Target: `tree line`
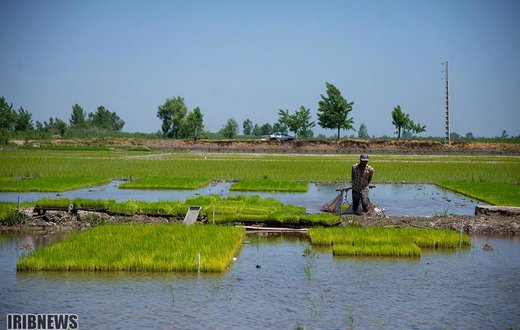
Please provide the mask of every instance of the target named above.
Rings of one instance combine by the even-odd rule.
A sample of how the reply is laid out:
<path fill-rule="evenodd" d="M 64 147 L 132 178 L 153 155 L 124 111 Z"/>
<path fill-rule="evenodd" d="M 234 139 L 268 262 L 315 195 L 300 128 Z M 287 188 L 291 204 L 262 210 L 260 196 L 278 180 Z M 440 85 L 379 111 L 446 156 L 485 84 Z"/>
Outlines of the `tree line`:
<path fill-rule="evenodd" d="M 63 136 L 67 130 L 80 131 L 92 131 L 102 134 L 108 132 L 116 132 L 121 131 L 125 123 L 115 112 L 112 112 L 103 106 L 99 106 L 95 112 L 88 113 L 82 109 L 80 105 L 76 104 L 72 107 L 71 116 L 68 124 L 63 120 L 56 117 L 51 117 L 46 121 L 33 123 L 32 114 L 21 106 L 16 111 L 13 107 L 12 103 L 8 103 L 4 97 L 0 97 L 0 143 L 4 144 L 8 143 L 9 138 L 15 134 L 27 134 L 34 133 L 42 135 L 58 135 Z"/>
<path fill-rule="evenodd" d="M 331 83 L 326 82 L 326 94 L 320 94 L 317 111 L 317 123 L 311 120 L 311 110 L 303 105 L 293 112 L 288 109 L 278 109 L 278 120 L 274 124 L 266 123 L 262 124 L 254 123 L 249 119 L 245 119 L 242 124 L 242 131 L 244 136 L 265 136 L 276 132 L 291 133 L 297 138 L 314 138 L 313 128 L 317 125 L 325 129 L 335 130 L 337 139 L 341 138 L 341 131 L 354 130 L 359 138 L 368 139 L 370 136 L 366 125 L 362 122 L 358 129 L 354 129 L 354 119 L 350 114 L 353 109 L 354 102 L 350 102 L 343 97 L 339 89 Z M 121 131 L 125 123 L 116 112 L 112 112 L 102 105 L 97 107 L 96 111 L 88 113 L 78 104 L 73 105 L 68 123 L 56 117 L 50 117 L 48 121 L 41 122 L 37 121 L 33 124 L 32 114 L 21 106 L 16 110 L 7 101 L 4 97 L 0 97 L 0 143 L 6 144 L 11 136 L 30 132 L 63 135 L 67 132 L 90 132 L 100 135 Z M 156 115 L 162 123 L 160 133 L 163 138 L 186 139 L 194 139 L 207 138 L 211 133 L 204 130 L 204 115 L 199 107 L 189 110 L 181 96 L 166 99 L 163 104 L 159 105 Z M 396 130 L 397 139 L 412 137 L 412 133 L 418 134 L 426 131 L 426 126 L 415 122 L 397 104 L 391 112 L 391 122 Z M 239 135 L 239 124 L 235 118 L 228 118 L 218 133 L 225 138 L 232 139 Z M 503 131 L 501 138 L 508 138 L 507 132 Z M 472 133 L 467 133 L 465 139 L 473 138 Z M 453 138 L 462 137 L 452 131 Z"/>

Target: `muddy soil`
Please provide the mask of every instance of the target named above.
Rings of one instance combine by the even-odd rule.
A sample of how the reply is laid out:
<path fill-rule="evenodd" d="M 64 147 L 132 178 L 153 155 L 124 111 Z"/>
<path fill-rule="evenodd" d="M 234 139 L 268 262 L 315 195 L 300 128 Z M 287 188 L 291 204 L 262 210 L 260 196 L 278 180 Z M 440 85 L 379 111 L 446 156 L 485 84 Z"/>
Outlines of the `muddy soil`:
<path fill-rule="evenodd" d="M 197 152 L 265 152 L 288 153 L 330 153 L 371 152 L 394 153 L 464 153 L 471 154 L 475 153 L 496 154 L 520 154 L 520 144 L 508 143 L 493 143 L 453 142 L 449 147 L 438 141 L 417 141 L 413 140 L 399 141 L 346 139 L 327 141 L 312 140 L 280 141 L 271 141 L 263 139 L 255 140 L 203 140 L 193 141 L 189 140 L 151 139 L 110 139 L 74 140 L 54 139 L 51 144 L 60 145 L 91 145 L 124 146 L 144 146 L 161 149 L 188 150 Z M 12 141 L 24 144 L 37 145 L 39 141 Z"/>
<path fill-rule="evenodd" d="M 460 231 L 461 224 L 464 232 L 471 234 L 503 235 L 512 236 L 520 235 L 520 215 L 505 215 L 491 214 L 493 215 L 459 216 L 450 215 L 446 216 L 428 217 L 366 216 L 346 215 L 341 217 L 340 227 L 352 224 L 359 225 L 364 227 L 375 226 L 405 228 L 422 228 L 449 229 Z M 112 215 L 100 212 L 80 211 L 76 214 L 65 211 L 48 211 L 43 215 L 34 215 L 31 208 L 24 209 L 25 219 L 16 225 L 0 227 L 0 231 L 8 231 L 12 230 L 23 231 L 49 231 L 80 230 L 104 224 L 124 223 L 133 224 L 176 223 L 181 223 L 183 219 L 137 215 L 130 216 Z"/>
<path fill-rule="evenodd" d="M 354 216 L 350 215 L 342 217 L 341 225 L 355 224 L 365 227 L 372 227 L 376 226 L 383 227 L 410 228 L 421 228 L 450 229 L 460 231 L 461 225 L 464 232 L 470 234 L 502 235 L 511 236 L 520 235 L 520 215 L 514 215 L 510 216 L 502 215 L 459 216 L 455 215 L 428 217 L 400 217 L 396 216 L 388 217 L 364 216 Z"/>

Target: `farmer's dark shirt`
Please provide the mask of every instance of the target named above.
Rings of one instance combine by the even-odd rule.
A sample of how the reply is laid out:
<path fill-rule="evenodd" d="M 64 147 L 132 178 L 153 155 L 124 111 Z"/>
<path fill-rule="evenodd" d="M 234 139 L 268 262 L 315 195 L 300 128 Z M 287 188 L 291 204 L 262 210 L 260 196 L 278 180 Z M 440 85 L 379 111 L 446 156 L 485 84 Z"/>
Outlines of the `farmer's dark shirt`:
<path fill-rule="evenodd" d="M 358 164 L 352 166 L 352 172 L 351 176 L 352 182 L 351 181 L 353 191 L 360 192 L 367 189 L 372 179 L 374 172 L 374 168 L 367 164 L 363 170 Z"/>

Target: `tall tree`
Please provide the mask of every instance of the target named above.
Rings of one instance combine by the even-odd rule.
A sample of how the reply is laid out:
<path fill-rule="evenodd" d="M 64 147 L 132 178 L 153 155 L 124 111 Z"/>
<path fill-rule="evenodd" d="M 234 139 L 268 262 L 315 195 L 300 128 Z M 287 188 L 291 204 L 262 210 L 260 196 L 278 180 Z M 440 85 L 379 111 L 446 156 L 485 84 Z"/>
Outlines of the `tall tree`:
<path fill-rule="evenodd" d="M 249 119 L 245 119 L 243 123 L 243 134 L 246 135 L 251 135 L 253 130 L 253 124 L 251 120 Z"/>
<path fill-rule="evenodd" d="M 337 137 L 339 140 L 341 129 L 348 130 L 353 128 L 353 118 L 348 116 L 352 109 L 353 102 L 349 102 L 343 98 L 340 91 L 332 84 L 327 82 L 326 84 L 327 92 L 326 90 L 327 96 L 321 95 L 321 100 L 319 101 L 318 114 L 318 123 L 322 128 L 337 129 Z"/>
<path fill-rule="evenodd" d="M 233 118 L 231 118 L 227 120 L 227 121 L 223 128 L 222 128 L 220 132 L 224 137 L 228 139 L 232 139 L 238 135 L 238 133 L 239 127 L 237 121 Z"/>
<path fill-rule="evenodd" d="M 86 128 L 87 122 L 86 116 L 87 118 L 86 112 L 82 109 L 80 105 L 76 104 L 72 107 L 72 110 L 71 117 L 69 121 L 71 127 L 78 128 L 82 128 L 80 129 Z"/>
<path fill-rule="evenodd" d="M 291 122 L 292 127 L 290 127 L 297 137 L 304 137 L 308 138 L 313 136 L 312 128 L 315 126 L 315 122 L 311 120 L 310 109 L 305 108 L 304 106 L 300 106 L 299 110 L 297 110 L 293 116 Z"/>
<path fill-rule="evenodd" d="M 9 105 L 4 97 L 0 97 L 0 129 L 4 130 L 11 131 L 14 129 L 15 117 L 15 112 L 14 112 L 12 103 L 10 104 Z"/>
<path fill-rule="evenodd" d="M 32 115 L 29 111 L 24 110 L 22 106 L 20 106 L 17 113 L 16 112 L 15 121 L 15 128 L 14 126 L 15 131 L 20 132 L 29 131 L 34 130 L 32 119 Z"/>
<path fill-rule="evenodd" d="M 397 140 L 400 140 L 402 131 L 408 131 L 406 132 L 412 131 L 416 133 L 420 133 L 426 131 L 426 126 L 414 122 L 410 119 L 408 114 L 404 113 L 401 109 L 400 105 L 397 105 L 392 112 L 392 123 L 396 128 L 397 131 L 394 133 L 398 134 Z"/>
<path fill-rule="evenodd" d="M 111 112 L 103 106 L 99 106 L 95 113 L 89 113 L 89 121 L 93 126 L 103 130 L 120 131 L 123 127 L 125 123 L 115 112 Z"/>
<path fill-rule="evenodd" d="M 179 136 L 179 132 L 181 128 L 181 123 L 188 111 L 186 106 L 184 102 L 184 98 L 178 96 L 175 98 L 167 99 L 164 104 L 158 107 L 157 117 L 163 121 L 162 126 L 163 136 L 166 136 L 176 138 Z"/>
<path fill-rule="evenodd" d="M 366 125 L 363 123 L 361 123 L 361 124 L 358 131 L 358 137 L 362 139 L 369 139 L 369 136 Z"/>
<path fill-rule="evenodd" d="M 190 137 L 196 140 L 199 138 L 200 134 L 204 128 L 203 118 L 203 114 L 201 112 L 199 107 L 196 107 L 193 111 L 189 112 L 186 119 L 186 123 L 187 129 L 190 135 Z"/>

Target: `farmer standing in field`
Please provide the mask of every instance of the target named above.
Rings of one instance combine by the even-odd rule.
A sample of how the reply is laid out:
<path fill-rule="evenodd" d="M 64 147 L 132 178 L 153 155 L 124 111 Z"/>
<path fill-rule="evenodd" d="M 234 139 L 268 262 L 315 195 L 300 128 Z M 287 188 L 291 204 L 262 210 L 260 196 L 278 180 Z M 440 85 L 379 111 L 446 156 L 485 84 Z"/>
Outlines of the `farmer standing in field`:
<path fill-rule="evenodd" d="M 369 211 L 370 203 L 368 196 L 369 190 L 369 186 L 371 182 L 374 172 L 374 168 L 368 164 L 369 158 L 367 154 L 361 154 L 359 163 L 352 166 L 351 178 L 353 207 L 352 209 L 355 214 L 360 215 L 363 213 L 359 208 L 360 201 L 361 199 L 362 209 L 365 213 Z"/>

